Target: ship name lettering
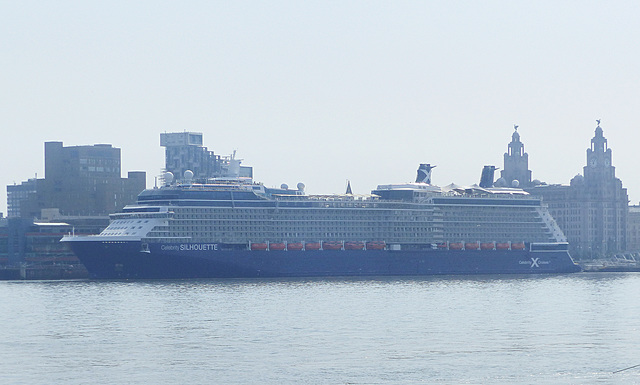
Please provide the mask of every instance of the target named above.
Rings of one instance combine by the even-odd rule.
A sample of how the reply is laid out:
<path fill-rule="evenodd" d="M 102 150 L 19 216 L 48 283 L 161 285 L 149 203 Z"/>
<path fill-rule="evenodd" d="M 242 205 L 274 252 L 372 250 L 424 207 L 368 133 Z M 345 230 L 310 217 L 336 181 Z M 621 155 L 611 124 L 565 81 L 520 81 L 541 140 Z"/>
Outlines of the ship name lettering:
<path fill-rule="evenodd" d="M 180 246 L 180 250 L 183 251 L 214 251 L 218 249 L 218 245 L 216 244 L 181 244 Z"/>

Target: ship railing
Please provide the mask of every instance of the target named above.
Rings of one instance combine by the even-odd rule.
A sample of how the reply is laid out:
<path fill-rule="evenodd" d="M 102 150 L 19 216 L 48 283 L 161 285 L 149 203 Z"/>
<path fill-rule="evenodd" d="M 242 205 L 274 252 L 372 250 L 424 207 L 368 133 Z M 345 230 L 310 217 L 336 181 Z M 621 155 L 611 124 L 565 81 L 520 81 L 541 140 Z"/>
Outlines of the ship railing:
<path fill-rule="evenodd" d="M 190 237 L 173 237 L 163 236 L 161 237 L 143 237 L 140 241 L 147 243 L 179 243 L 177 242 L 186 243 L 191 242 L 194 240 Z"/>
<path fill-rule="evenodd" d="M 182 184 L 177 185 L 180 189 L 201 190 L 215 190 L 219 189 L 232 190 L 252 190 L 254 186 L 260 186 L 260 184 L 251 183 L 251 181 L 243 181 L 233 180 L 229 181 L 219 180 L 204 183 Z"/>
<path fill-rule="evenodd" d="M 444 192 L 440 194 L 427 196 L 420 196 L 409 199 L 391 199 L 377 200 L 377 202 L 392 203 L 427 204 L 431 204 L 434 199 L 443 198 L 469 198 L 486 199 L 507 200 L 520 201 L 525 200 L 539 199 L 538 197 L 534 198 L 530 195 L 493 194 L 463 194 L 452 192 Z"/>
<path fill-rule="evenodd" d="M 375 195 L 367 194 L 340 194 L 318 195 L 274 195 L 273 195 L 276 200 L 294 200 L 311 201 L 334 202 L 332 201 L 341 202 L 364 201 L 379 201 L 379 197 Z"/>
<path fill-rule="evenodd" d="M 438 196 L 451 197 L 474 197 L 483 198 L 506 199 L 532 199 L 532 195 L 526 194 L 519 194 L 497 193 L 481 193 L 477 192 L 467 193 L 462 193 L 452 190 L 450 191 L 444 191 Z"/>
<path fill-rule="evenodd" d="M 144 219 L 164 219 L 173 218 L 174 212 L 147 213 L 142 213 L 129 212 L 127 213 L 120 213 L 110 214 L 109 216 L 111 220 L 118 219 L 129 219 L 133 218 Z"/>

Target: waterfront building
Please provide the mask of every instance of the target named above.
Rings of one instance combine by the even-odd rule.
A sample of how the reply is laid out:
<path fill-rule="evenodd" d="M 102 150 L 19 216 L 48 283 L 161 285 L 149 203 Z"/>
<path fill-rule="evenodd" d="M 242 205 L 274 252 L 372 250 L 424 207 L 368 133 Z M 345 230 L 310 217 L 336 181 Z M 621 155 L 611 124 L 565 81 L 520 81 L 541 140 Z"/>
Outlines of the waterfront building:
<path fill-rule="evenodd" d="M 630 205 L 627 220 L 627 250 L 637 253 L 640 252 L 640 205 Z"/>
<path fill-rule="evenodd" d="M 532 194 L 542 196 L 549 207 L 549 211 L 565 234 L 570 244 L 570 249 L 573 255 L 579 258 L 597 258 L 627 250 L 627 229 L 628 197 L 626 188 L 622 188 L 622 181 L 615 176 L 615 168 L 612 164 L 612 153 L 598 121 L 594 136 L 586 153 L 586 164 L 583 169 L 583 174 L 576 175 L 568 185 L 538 185 L 525 189 Z"/>
<path fill-rule="evenodd" d="M 0 218 L 0 268 L 1 268 L 7 265 L 9 261 L 9 245 L 8 222 L 8 218 Z"/>
<path fill-rule="evenodd" d="M 165 147 L 165 171 L 170 172 L 178 179 L 182 178 L 186 171 L 191 171 L 193 179 L 200 180 L 204 180 L 212 178 L 229 176 L 252 177 L 252 167 L 240 166 L 240 160 L 235 159 L 235 156 L 223 156 L 217 155 L 203 146 L 203 134 L 196 132 L 181 132 L 179 133 L 162 133 L 160 136 L 160 142 L 161 146 Z"/>
<path fill-rule="evenodd" d="M 127 204 L 135 202 L 136 197 L 146 186 L 146 172 L 129 172 L 127 178 L 121 178 L 120 149 L 108 144 L 99 144 L 91 146 L 76 146 L 64 147 L 62 142 L 45 142 L 45 177 L 31 179 L 18 185 L 7 186 L 8 217 L 39 218 L 43 209 L 58 209 L 61 215 L 74 216 L 104 216 L 120 210 Z"/>
<path fill-rule="evenodd" d="M 34 279 L 77 278 L 86 277 L 86 271 L 78 259 L 67 244 L 59 242 L 62 237 L 69 234 L 97 234 L 109 224 L 109 217 L 65 217 L 55 216 L 36 221 L 25 218 L 6 218 L 0 219 L 0 279 L 14 278 Z"/>
<path fill-rule="evenodd" d="M 31 207 L 36 201 L 38 178 L 32 178 L 19 184 L 9 185 L 7 187 L 7 213 L 8 217 L 34 217 L 37 213 L 37 207 Z"/>
<path fill-rule="evenodd" d="M 532 173 L 528 168 L 528 154 L 524 150 L 524 145 L 520 140 L 520 135 L 517 130 L 517 124 L 514 128 L 514 132 L 512 135 L 512 140 L 508 145 L 508 150 L 504 155 L 504 166 L 501 172 L 501 177 L 496 184 L 505 187 L 518 187 L 523 188 L 532 186 L 532 182 L 531 177 Z"/>

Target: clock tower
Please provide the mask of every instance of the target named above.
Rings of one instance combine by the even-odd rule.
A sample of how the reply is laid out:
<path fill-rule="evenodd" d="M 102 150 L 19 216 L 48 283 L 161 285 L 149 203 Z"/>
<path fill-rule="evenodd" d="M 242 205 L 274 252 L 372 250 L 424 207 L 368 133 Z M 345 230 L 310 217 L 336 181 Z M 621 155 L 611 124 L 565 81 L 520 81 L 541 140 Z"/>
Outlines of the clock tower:
<path fill-rule="evenodd" d="M 506 183 L 506 187 L 518 187 L 522 188 L 531 186 L 531 172 L 528 168 L 528 153 L 525 152 L 524 145 L 520 140 L 520 135 L 517 130 L 518 126 L 514 124 L 514 131 L 512 135 L 512 140 L 508 145 L 508 150 L 504 155 L 504 167 L 501 173 L 501 177 Z"/>
<path fill-rule="evenodd" d="M 541 195 L 549 206 L 550 212 L 568 239 L 571 254 L 578 258 L 585 259 L 603 258 L 612 254 L 627 251 L 627 229 L 628 199 L 627 190 L 622 185 L 622 181 L 615 176 L 615 168 L 612 164 L 612 151 L 608 146 L 607 140 L 603 135 L 603 130 L 600 126 L 600 120 L 597 120 L 597 126 L 589 147 L 586 151 L 586 164 L 583 168 L 583 175 L 577 175 L 571 179 L 570 185 L 556 185 L 538 186 L 527 190 L 533 194 Z"/>
<path fill-rule="evenodd" d="M 591 145 L 589 149 L 587 149 L 587 164 L 584 168 L 583 172 L 586 184 L 593 187 L 605 184 L 615 179 L 615 169 L 612 165 L 612 155 L 611 150 L 607 145 L 607 140 L 603 135 L 603 131 L 600 125 L 600 120 L 596 120 L 598 124 L 595 130 L 595 135 L 591 140 Z"/>

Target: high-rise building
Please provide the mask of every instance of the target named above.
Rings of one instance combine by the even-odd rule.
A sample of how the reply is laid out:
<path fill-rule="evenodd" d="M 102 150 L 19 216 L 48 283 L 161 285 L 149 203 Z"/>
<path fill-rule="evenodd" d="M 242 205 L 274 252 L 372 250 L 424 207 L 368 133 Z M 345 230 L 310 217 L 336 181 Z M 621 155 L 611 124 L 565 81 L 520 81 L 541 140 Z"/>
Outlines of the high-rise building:
<path fill-rule="evenodd" d="M 219 165 L 220 156 L 215 155 L 213 151 L 209 151 L 203 144 L 203 133 L 187 132 L 179 133 L 162 133 L 160 136 L 160 142 L 161 146 L 165 147 L 165 171 L 172 172 L 178 179 L 183 176 L 185 171 L 189 170 L 193 172 L 193 177 L 197 179 L 208 178 L 220 172 Z"/>
<path fill-rule="evenodd" d="M 137 196 L 146 186 L 146 172 L 129 172 L 127 178 L 121 178 L 120 149 L 107 144 L 99 144 L 91 146 L 76 146 L 64 147 L 62 142 L 45 142 L 45 178 L 28 180 L 19 185 L 7 186 L 8 217 L 40 218 L 42 209 L 58 209 L 62 216 L 86 216 L 107 215 L 121 209 L 127 204 L 135 202 Z"/>
<path fill-rule="evenodd" d="M 165 147 L 165 171 L 171 172 L 177 179 L 182 179 L 187 170 L 193 172 L 192 177 L 197 180 L 204 180 L 212 178 L 225 177 L 252 177 L 252 167 L 240 166 L 240 160 L 235 159 L 235 156 L 230 156 L 224 157 L 217 155 L 203 146 L 203 134 L 195 132 L 181 132 L 179 133 L 162 133 L 160 137 L 160 142 L 161 146 Z"/>
<path fill-rule="evenodd" d="M 627 250 L 627 231 L 628 197 L 626 188 L 622 188 L 622 181 L 615 176 L 615 168 L 612 164 L 612 154 L 599 122 L 586 154 L 587 165 L 583 169 L 583 175 L 578 175 L 572 179 L 570 185 L 540 185 L 525 189 L 531 193 L 542 196 L 549 207 L 550 212 L 567 237 L 572 253 L 579 258 L 599 257 Z"/>
<path fill-rule="evenodd" d="M 30 207 L 37 202 L 37 189 L 38 181 L 42 182 L 43 179 L 32 178 L 19 184 L 9 185 L 7 187 L 7 216 L 12 218 L 23 217 L 34 217 L 36 214 L 36 207 Z"/>

